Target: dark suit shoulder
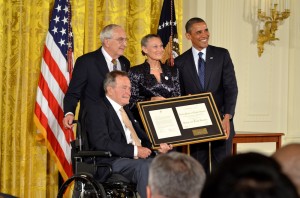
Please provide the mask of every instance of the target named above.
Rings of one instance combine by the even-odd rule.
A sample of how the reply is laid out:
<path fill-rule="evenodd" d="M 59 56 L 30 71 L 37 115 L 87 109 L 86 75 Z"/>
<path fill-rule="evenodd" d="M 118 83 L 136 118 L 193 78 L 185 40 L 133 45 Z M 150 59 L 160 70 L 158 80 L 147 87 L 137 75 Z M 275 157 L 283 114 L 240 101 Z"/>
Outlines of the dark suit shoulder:
<path fill-rule="evenodd" d="M 121 56 L 118 58 L 122 66 L 123 69 L 123 66 L 125 70 L 123 71 L 128 72 L 130 68 L 130 62 L 125 56 Z"/>
<path fill-rule="evenodd" d="M 95 101 L 92 101 L 92 100 L 88 103 L 86 104 L 87 112 L 97 112 L 97 111 L 102 113 L 106 112 L 109 108 L 110 103 L 108 102 L 107 104 L 104 100 L 106 99 L 107 100 L 106 98 L 102 97 L 101 98 Z"/>
<path fill-rule="evenodd" d="M 222 47 L 220 47 L 209 45 L 207 48 L 207 53 L 216 54 L 227 54 L 229 53 L 227 49 Z"/>
<path fill-rule="evenodd" d="M 103 54 L 102 53 L 101 48 L 98 49 L 94 51 L 90 52 L 89 52 L 78 57 L 77 60 L 79 60 L 84 59 L 82 60 L 88 59 L 95 58 L 99 57 L 99 55 L 103 57 L 104 58 Z"/>
<path fill-rule="evenodd" d="M 189 49 L 177 57 L 175 58 L 175 62 L 179 62 L 183 61 L 188 57 L 191 55 L 192 55 L 192 48 Z"/>
<path fill-rule="evenodd" d="M 192 60 L 193 60 L 192 48 L 190 48 L 190 49 L 186 51 L 182 54 L 175 58 L 174 63 L 175 61 L 175 66 L 178 68 L 184 67 L 184 66 L 186 63 L 191 61 Z"/>

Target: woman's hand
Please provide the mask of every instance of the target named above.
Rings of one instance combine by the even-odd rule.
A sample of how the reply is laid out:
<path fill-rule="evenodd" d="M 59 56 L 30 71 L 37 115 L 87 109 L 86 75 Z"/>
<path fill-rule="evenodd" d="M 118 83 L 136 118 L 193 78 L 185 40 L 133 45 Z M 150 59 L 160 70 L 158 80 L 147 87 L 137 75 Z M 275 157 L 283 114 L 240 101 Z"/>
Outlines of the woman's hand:
<path fill-rule="evenodd" d="M 151 100 L 155 100 L 153 101 L 158 100 L 162 100 L 166 99 L 166 98 L 159 96 L 154 96 L 156 97 L 151 97 Z"/>
<path fill-rule="evenodd" d="M 159 153 L 167 153 L 168 151 L 173 149 L 173 146 L 171 144 L 161 143 L 160 146 L 159 150 L 158 148 Z"/>

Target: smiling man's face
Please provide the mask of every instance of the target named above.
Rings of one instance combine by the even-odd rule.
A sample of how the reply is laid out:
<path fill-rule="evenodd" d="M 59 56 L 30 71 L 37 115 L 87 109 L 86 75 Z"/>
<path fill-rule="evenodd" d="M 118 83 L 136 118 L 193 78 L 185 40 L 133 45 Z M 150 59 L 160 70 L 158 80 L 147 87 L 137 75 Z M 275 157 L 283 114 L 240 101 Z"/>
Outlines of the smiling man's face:
<path fill-rule="evenodd" d="M 209 37 L 210 35 L 207 26 L 205 22 L 198 22 L 200 23 L 195 23 L 191 26 L 190 30 L 186 34 L 187 39 L 191 40 L 193 47 L 200 51 L 208 46 Z"/>

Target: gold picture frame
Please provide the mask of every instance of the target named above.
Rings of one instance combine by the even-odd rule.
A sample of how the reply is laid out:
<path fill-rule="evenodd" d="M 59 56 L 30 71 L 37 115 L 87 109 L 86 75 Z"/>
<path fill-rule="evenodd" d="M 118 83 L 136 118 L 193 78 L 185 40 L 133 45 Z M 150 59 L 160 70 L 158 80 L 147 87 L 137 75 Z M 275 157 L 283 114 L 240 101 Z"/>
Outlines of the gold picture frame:
<path fill-rule="evenodd" d="M 166 143 L 171 144 L 174 146 L 179 146 L 203 142 L 208 142 L 222 139 L 226 139 L 226 135 L 223 130 L 220 116 L 211 93 L 206 93 L 176 97 L 166 99 L 157 101 L 144 101 L 137 104 L 138 108 L 145 130 L 155 149 L 159 148 L 160 143 Z"/>

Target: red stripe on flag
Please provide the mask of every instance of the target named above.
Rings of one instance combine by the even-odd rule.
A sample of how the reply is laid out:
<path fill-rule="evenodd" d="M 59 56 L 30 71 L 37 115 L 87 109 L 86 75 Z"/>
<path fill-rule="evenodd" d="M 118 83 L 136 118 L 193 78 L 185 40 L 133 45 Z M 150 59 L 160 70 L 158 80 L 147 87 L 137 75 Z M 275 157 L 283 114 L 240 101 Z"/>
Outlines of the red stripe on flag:
<path fill-rule="evenodd" d="M 56 62 L 53 58 L 50 51 L 48 49 L 46 45 L 44 45 L 44 56 L 43 58 L 46 64 L 47 64 L 50 71 L 60 87 L 60 89 L 64 92 L 62 93 L 66 93 L 68 86 L 68 84 L 63 74 L 59 68 L 59 67 Z"/>
<path fill-rule="evenodd" d="M 63 121 L 64 114 L 63 110 L 62 110 L 57 101 L 55 97 L 52 93 L 48 86 L 48 85 L 43 76 L 44 75 L 40 75 L 40 78 L 38 86 L 40 87 L 44 96 L 47 100 L 48 101 L 48 105 L 56 119 L 56 121 L 62 130 L 63 130 L 66 141 L 67 142 L 69 143 L 69 141 L 74 140 L 74 134 L 69 132 L 69 130 L 66 130 L 63 126 L 62 119 Z"/>
<path fill-rule="evenodd" d="M 48 142 L 47 147 L 51 146 L 50 147 L 52 148 L 47 148 L 52 151 L 54 152 L 51 154 L 55 154 L 57 159 L 58 160 L 67 176 L 67 177 L 63 179 L 65 180 L 73 174 L 72 171 L 72 166 L 68 161 L 59 143 L 54 135 L 53 131 L 51 129 L 48 124 L 48 120 L 44 113 L 42 111 L 38 103 L 36 101 L 35 106 L 35 114 L 39 121 L 43 129 L 40 131 L 43 131 L 47 133 L 42 135 L 46 136 L 48 137 L 44 139 Z"/>

